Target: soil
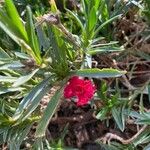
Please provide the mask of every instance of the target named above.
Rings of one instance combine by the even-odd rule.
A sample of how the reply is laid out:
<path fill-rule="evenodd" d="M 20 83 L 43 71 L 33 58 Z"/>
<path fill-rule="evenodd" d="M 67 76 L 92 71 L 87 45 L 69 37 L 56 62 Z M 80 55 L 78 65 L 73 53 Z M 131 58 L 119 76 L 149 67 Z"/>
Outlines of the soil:
<path fill-rule="evenodd" d="M 123 77 L 117 79 L 122 90 L 122 94 L 124 97 L 128 97 L 130 90 L 134 92 L 134 88 L 142 87 L 144 84 L 150 80 L 150 62 L 149 58 L 150 50 L 150 45 L 149 40 L 146 41 L 144 35 L 143 37 L 143 32 L 149 28 L 144 21 L 136 18 L 135 15 L 130 12 L 128 14 L 118 21 L 115 25 L 115 34 L 114 32 L 115 37 L 120 43 L 124 45 L 125 51 L 118 53 L 108 53 L 94 56 L 92 61 L 96 62 L 96 67 L 94 62 L 92 67 L 105 68 L 110 67 L 122 70 L 126 70 L 127 74 Z M 57 116 L 53 118 L 49 124 L 48 128 L 49 134 L 49 139 L 56 139 L 60 138 L 62 134 L 65 134 L 63 138 L 64 138 L 64 146 L 75 147 L 85 150 L 99 150 L 103 148 L 98 144 L 94 141 L 103 137 L 108 133 L 111 133 L 120 137 L 124 139 L 129 139 L 133 136 L 138 132 L 137 125 L 128 121 L 126 123 L 126 128 L 123 133 L 117 128 L 114 121 L 110 115 L 106 120 L 103 121 L 96 119 L 95 114 L 94 108 L 89 105 L 81 107 L 77 107 L 74 102 L 67 101 L 63 101 L 57 112 Z M 150 104 L 148 101 L 148 93 L 144 93 L 143 104 L 146 110 L 150 108 Z M 137 111 L 139 110 L 138 105 L 140 102 L 140 96 L 137 96 L 133 105 L 132 104 L 133 109 Z M 116 80 L 114 79 L 103 79 L 109 86 L 114 87 Z M 101 85 L 101 79 L 93 79 L 98 89 Z M 67 126 L 67 130 L 65 132 L 64 130 Z M 139 150 L 142 148 L 138 148 Z"/>
<path fill-rule="evenodd" d="M 93 79 L 97 89 L 100 89 L 103 80 L 106 84 L 114 90 L 117 82 L 121 90 L 121 94 L 125 99 L 136 89 L 145 85 L 150 79 L 150 40 L 146 38 L 144 34 L 149 28 L 145 21 L 138 17 L 137 19 L 136 12 L 129 11 L 126 15 L 113 24 L 114 32 L 114 39 L 124 46 L 125 51 L 121 52 L 109 53 L 105 53 L 93 56 L 93 67 L 100 68 L 113 68 L 127 71 L 126 75 L 120 78 L 114 79 L 111 78 L 107 79 Z M 76 106 L 74 102 L 70 101 L 63 100 L 57 111 L 49 123 L 46 135 L 49 141 L 57 140 L 61 138 L 64 143 L 64 146 L 74 148 L 78 148 L 82 150 L 104 150 L 96 141 L 106 138 L 106 135 L 110 134 L 114 136 L 111 140 L 118 141 L 116 136 L 126 140 L 130 139 L 139 132 L 143 128 L 138 126 L 131 120 L 126 120 L 126 127 L 123 132 L 118 129 L 112 116 L 109 113 L 105 120 L 100 120 L 95 117 L 97 112 L 96 108 L 100 109 L 103 108 L 103 103 L 101 103 L 79 107 Z M 149 99 L 147 90 L 143 96 L 143 105 L 145 110 L 148 111 L 150 110 L 150 106 Z M 131 107 L 138 112 L 139 110 L 140 99 L 140 95 L 137 95 Z M 73 0 L 71 0 L 67 7 L 70 9 L 74 9 L 77 5 L 72 5 Z M 43 100 L 41 103 L 41 108 L 42 110 L 46 107 L 48 102 Z M 46 95 L 45 99 L 49 99 L 53 94 L 57 88 L 56 89 L 52 89 L 51 94 Z M 30 139 L 34 138 L 35 129 L 33 128 L 30 134 Z M 57 0 L 58 6 L 61 5 L 61 1 Z M 109 142 L 109 137 L 105 142 Z M 136 150 L 141 150 L 142 148 L 140 147 Z M 62 7 L 60 10 L 65 11 Z M 108 41 L 101 41 L 105 43 Z"/>

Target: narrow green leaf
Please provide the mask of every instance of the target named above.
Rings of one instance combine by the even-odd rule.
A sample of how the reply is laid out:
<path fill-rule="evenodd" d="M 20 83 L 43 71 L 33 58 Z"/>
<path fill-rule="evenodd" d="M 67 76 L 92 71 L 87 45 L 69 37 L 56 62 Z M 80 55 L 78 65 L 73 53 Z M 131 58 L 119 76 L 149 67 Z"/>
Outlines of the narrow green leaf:
<path fill-rule="evenodd" d="M 96 11 L 97 11 L 100 5 L 101 1 L 102 0 L 96 0 L 95 3 L 95 7 Z"/>
<path fill-rule="evenodd" d="M 32 101 L 28 107 L 26 107 L 26 108 L 22 114 L 21 115 L 18 122 L 21 122 L 28 118 L 34 110 L 38 107 L 39 103 L 41 100 L 46 94 L 47 93 L 48 93 L 52 86 L 51 85 L 47 85 L 36 95 L 35 95 L 33 99 L 32 100 Z"/>
<path fill-rule="evenodd" d="M 150 112 L 144 112 L 140 114 L 139 113 L 139 118 L 137 120 L 137 124 L 145 124 L 150 125 Z"/>
<path fill-rule="evenodd" d="M 3 94 L 7 93 L 21 91 L 25 89 L 20 87 L 16 88 L 4 88 L 0 87 L 0 95 Z"/>
<path fill-rule="evenodd" d="M 125 114 L 132 117 L 139 118 L 141 117 L 139 113 L 135 111 L 126 111 Z"/>
<path fill-rule="evenodd" d="M 109 46 L 105 47 L 93 48 L 92 50 L 88 50 L 87 53 L 91 55 L 93 55 L 104 52 L 111 52 L 122 51 L 125 49 L 118 47 L 110 47 Z"/>
<path fill-rule="evenodd" d="M 1 76 L 0 74 L 0 82 L 7 82 L 11 83 L 16 81 L 18 79 L 16 77 L 6 76 Z"/>
<path fill-rule="evenodd" d="M 10 60 L 11 59 L 9 55 L 0 47 L 0 60 Z"/>
<path fill-rule="evenodd" d="M 16 130 L 14 134 L 12 135 L 11 135 L 10 139 L 10 143 L 11 143 L 13 148 L 15 149 L 13 150 L 19 150 L 22 143 L 27 136 L 27 135 L 30 131 L 33 125 L 33 123 L 29 124 L 25 124 L 21 126 L 20 126 L 17 128 L 16 126 L 17 130 L 15 129 L 12 130 Z"/>
<path fill-rule="evenodd" d="M 32 13 L 30 8 L 31 7 L 27 6 L 27 22 L 26 26 L 27 32 L 29 39 L 29 43 L 31 44 L 29 44 L 32 49 L 33 50 L 36 57 L 35 59 L 39 65 L 40 64 L 41 64 L 42 59 L 41 61 L 40 50 L 39 45 L 37 37 L 35 33 L 35 27 L 33 23 L 32 17 Z"/>
<path fill-rule="evenodd" d="M 116 123 L 121 131 L 123 132 L 125 128 L 125 121 L 123 113 L 123 108 L 125 107 L 119 108 L 112 107 L 114 108 L 112 108 L 112 112 L 113 118 L 114 118 Z"/>
<path fill-rule="evenodd" d="M 21 85 L 25 83 L 31 79 L 34 75 L 35 73 L 36 75 L 36 72 L 40 69 L 37 69 L 33 71 L 29 74 L 24 76 L 22 76 L 15 81 L 12 86 L 12 87 L 16 87 Z"/>
<path fill-rule="evenodd" d="M 148 143 L 150 143 L 150 131 L 146 130 L 142 132 L 133 142 L 134 146 L 137 147 L 137 145 Z"/>
<path fill-rule="evenodd" d="M 110 19 L 106 21 L 97 28 L 95 32 L 95 35 L 97 35 L 102 28 L 113 21 L 121 16 L 121 14 L 120 14 L 116 16 L 115 16 Z"/>
<path fill-rule="evenodd" d="M 11 22 L 10 18 L 7 17 L 9 16 L 6 16 L 5 12 L 0 9 L 0 27 L 14 40 L 20 47 L 21 45 L 22 50 L 28 53 L 29 54 L 36 60 L 36 56 L 32 49 L 31 48 L 24 39 L 24 38 L 21 34 L 18 29 L 13 22 Z"/>
<path fill-rule="evenodd" d="M 143 150 L 150 150 L 150 143 L 145 147 L 144 148 Z"/>
<path fill-rule="evenodd" d="M 43 138 L 37 138 L 35 141 L 33 146 L 32 146 L 34 150 L 44 150 L 44 145 Z M 52 147 L 52 149 L 53 149 L 53 148 Z M 49 150 L 49 149 L 48 148 L 48 150 Z"/>
<path fill-rule="evenodd" d="M 21 46 L 22 50 L 23 50 L 32 56 L 34 56 L 33 52 L 32 52 L 30 47 L 24 39 L 24 38 L 19 31 L 15 24 L 13 24 L 13 22 L 8 17 L 3 10 L 0 9 L 0 28 L 2 28 L 4 32 L 6 32 L 12 39 L 13 40 L 20 46 Z"/>
<path fill-rule="evenodd" d="M 94 45 L 95 43 L 99 43 L 100 41 L 105 40 L 105 37 L 97 37 L 91 41 L 91 45 Z"/>
<path fill-rule="evenodd" d="M 81 21 L 77 15 L 73 12 L 68 9 L 66 9 L 70 16 L 72 16 L 73 19 L 78 23 L 81 28 L 82 31 L 84 31 L 84 27 Z"/>
<path fill-rule="evenodd" d="M 22 114 L 26 108 L 32 104 L 33 104 L 33 101 L 37 101 L 36 98 L 38 98 L 39 95 L 43 93 L 44 92 L 42 92 L 45 87 L 46 86 L 47 86 L 50 79 L 51 78 L 48 78 L 44 80 L 35 87 L 34 87 L 30 93 L 25 97 L 23 99 L 20 103 L 19 106 L 16 111 L 13 117 L 14 120 L 18 119 Z M 40 99 L 38 99 L 38 102 L 36 103 L 38 103 Z"/>
<path fill-rule="evenodd" d="M 96 47 L 107 46 L 116 44 L 120 43 L 117 41 L 110 41 L 110 43 L 104 43 L 92 44 L 93 49 L 94 48 Z M 92 40 L 94 41 L 96 39 Z M 99 42 L 101 40 L 100 38 Z M 102 37 L 101 36 L 101 38 L 102 38 Z M 92 43 L 93 43 L 93 42 L 92 42 Z"/>
<path fill-rule="evenodd" d="M 105 0 L 101 0 L 100 4 L 99 13 L 99 18 L 102 23 L 103 23 L 109 19 L 109 13 L 110 13 L 108 9 L 109 9 L 106 1 Z M 110 18 L 111 18 L 111 17 L 110 16 Z"/>
<path fill-rule="evenodd" d="M 97 20 L 96 11 L 95 7 L 92 7 L 92 9 L 90 11 L 88 23 L 88 31 L 91 32 L 94 28 L 96 25 Z"/>
<path fill-rule="evenodd" d="M 86 4 L 85 0 L 81 0 L 83 11 L 85 18 L 87 19 Z"/>
<path fill-rule="evenodd" d="M 18 13 L 16 8 L 15 5 L 14 5 L 12 0 L 5 0 L 5 4 L 7 12 L 12 21 L 16 26 L 19 30 L 22 35 L 24 36 L 24 40 L 27 41 L 28 41 L 27 32 L 26 34 L 25 28 Z"/>
<path fill-rule="evenodd" d="M 0 66 L 0 70 L 8 70 L 13 69 L 11 70 L 19 69 L 25 66 L 19 61 L 13 61 L 11 62 L 7 63 L 9 64 L 2 65 Z"/>
<path fill-rule="evenodd" d="M 82 69 L 75 72 L 71 72 L 74 73 L 76 75 L 86 77 L 101 78 L 106 78 L 115 77 L 119 77 L 126 73 L 126 71 L 120 71 L 116 69 L 106 68 L 102 69 L 98 69 L 97 68 L 93 69 Z"/>
<path fill-rule="evenodd" d="M 51 10 L 54 14 L 55 13 L 58 11 L 57 8 L 55 1 L 56 0 L 50 0 Z"/>
<path fill-rule="evenodd" d="M 109 111 L 110 110 L 106 107 L 104 108 L 103 108 L 97 113 L 96 118 L 101 120 L 106 119 L 107 115 L 107 114 Z"/>
<path fill-rule="evenodd" d="M 137 0 L 133 0 L 129 2 L 133 3 L 135 6 L 139 7 L 141 10 L 144 10 L 144 8 L 140 3 L 140 2 L 135 1 Z"/>
<path fill-rule="evenodd" d="M 47 37 L 42 25 L 38 25 L 36 28 L 38 39 L 40 47 L 41 48 L 45 49 L 43 50 L 48 50 L 50 46 L 50 42 L 48 37 Z"/>
<path fill-rule="evenodd" d="M 58 105 L 59 104 L 62 93 L 62 89 L 60 89 L 57 91 L 56 92 L 49 102 L 48 105 L 45 110 L 42 118 L 39 122 L 38 127 L 37 125 L 37 129 L 35 135 L 37 137 L 43 137 L 45 134 L 46 129 L 48 124 L 52 117 L 55 112 Z"/>
<path fill-rule="evenodd" d="M 62 38 L 60 35 L 60 33 L 58 29 L 52 26 L 48 26 L 48 34 L 50 38 L 52 48 L 50 52 L 50 57 L 51 55 L 53 65 L 56 70 L 64 74 L 65 70 L 69 69 L 68 68 L 67 61 L 66 48 L 67 50 L 66 43 Z"/>
<path fill-rule="evenodd" d="M 0 18 L 0 28 L 1 28 L 15 41 L 19 46 L 20 41 L 19 43 L 19 38 L 13 33 L 11 29 L 6 26 L 5 23 L 1 22 L 1 16 Z"/>
<path fill-rule="evenodd" d="M 22 52 L 14 52 L 16 56 L 22 59 L 30 59 L 32 58 L 28 55 Z"/>

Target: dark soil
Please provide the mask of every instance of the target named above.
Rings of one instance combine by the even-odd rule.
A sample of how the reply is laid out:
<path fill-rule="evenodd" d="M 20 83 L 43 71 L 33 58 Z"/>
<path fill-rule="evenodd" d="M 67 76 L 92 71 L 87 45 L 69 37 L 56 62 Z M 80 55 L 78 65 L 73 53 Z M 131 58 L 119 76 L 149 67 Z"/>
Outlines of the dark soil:
<path fill-rule="evenodd" d="M 110 67 L 127 71 L 126 78 L 128 85 L 124 80 L 124 78 L 119 78 L 119 85 L 122 90 L 122 94 L 124 97 L 128 97 L 130 90 L 130 85 L 137 88 L 143 86 L 150 78 L 150 60 L 145 56 L 149 56 L 150 52 L 150 46 L 149 41 L 144 41 L 143 32 L 148 26 L 141 20 L 139 20 L 130 12 L 115 24 L 115 38 L 120 41 L 120 43 L 124 45 L 126 50 L 120 53 L 106 53 L 99 55 L 94 56 L 93 60 L 98 63 L 93 63 L 93 67 L 104 68 Z M 94 107 L 92 109 L 90 105 L 81 107 L 77 107 L 73 102 L 67 101 L 63 101 L 57 113 L 57 116 L 53 118 L 48 127 L 49 133 L 49 139 L 51 140 L 52 138 L 56 139 L 60 138 L 63 133 L 65 132 L 64 141 L 64 146 L 75 147 L 85 150 L 98 150 L 102 149 L 100 145 L 95 143 L 96 140 L 99 139 L 109 132 L 117 135 L 125 139 L 129 139 L 130 138 L 137 133 L 137 128 L 136 124 L 126 123 L 126 128 L 124 132 L 122 132 L 117 128 L 113 119 L 109 116 L 106 120 L 102 121 L 95 118 L 95 114 Z M 148 96 L 146 93 L 143 98 L 143 104 L 146 109 L 150 109 L 150 104 L 148 100 Z M 116 80 L 114 79 L 103 79 L 110 87 L 115 88 L 115 84 Z M 137 111 L 139 110 L 138 105 L 140 100 L 140 96 L 137 96 L 133 105 L 133 109 Z M 94 79 L 94 83 L 96 84 L 97 88 L 101 88 L 101 81 L 103 80 L 98 79 Z M 63 130 L 67 125 L 67 131 Z M 101 109 L 104 106 L 100 106 Z M 128 37 L 128 40 L 125 38 Z"/>

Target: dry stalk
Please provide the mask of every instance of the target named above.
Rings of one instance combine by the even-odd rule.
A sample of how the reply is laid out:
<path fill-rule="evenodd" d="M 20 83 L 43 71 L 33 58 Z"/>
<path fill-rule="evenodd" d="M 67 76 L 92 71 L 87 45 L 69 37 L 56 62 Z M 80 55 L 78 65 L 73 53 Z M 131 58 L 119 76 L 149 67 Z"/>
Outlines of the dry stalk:
<path fill-rule="evenodd" d="M 126 75 L 123 74 L 122 76 L 123 82 L 122 82 L 128 89 L 129 90 L 134 90 L 135 88 L 135 87 L 131 85 L 126 76 Z M 115 61 L 114 64 L 113 64 L 115 69 L 118 69 L 119 71 L 119 68 L 116 63 Z"/>
<path fill-rule="evenodd" d="M 119 141 L 123 144 L 126 145 L 131 143 L 144 131 L 145 131 L 146 128 L 147 130 L 148 125 L 142 125 L 144 126 L 140 129 L 139 129 L 137 133 L 130 138 L 129 139 L 125 139 L 115 134 L 111 133 L 106 133 L 106 135 L 105 136 L 101 138 L 96 140 L 97 141 L 101 141 L 105 144 L 108 143 L 109 144 L 111 140 L 115 140 Z M 150 108 L 149 110 L 146 110 L 146 112 L 150 112 Z"/>
<path fill-rule="evenodd" d="M 105 144 L 108 143 L 109 144 L 111 140 L 116 140 L 121 142 L 121 143 L 126 145 L 132 143 L 142 132 L 146 129 L 148 125 L 144 125 L 135 135 L 128 139 L 125 139 L 117 135 L 112 133 L 108 133 L 103 137 L 99 139 L 95 140 L 97 141 L 101 141 Z"/>
<path fill-rule="evenodd" d="M 78 49 L 80 49 L 80 45 L 77 41 L 74 35 L 69 32 L 63 25 L 60 20 L 58 12 L 57 14 L 47 13 L 49 14 L 44 14 L 44 15 L 36 19 L 39 21 L 36 23 L 36 26 L 38 26 L 43 23 L 45 22 L 51 25 L 55 25 L 66 38 Z"/>

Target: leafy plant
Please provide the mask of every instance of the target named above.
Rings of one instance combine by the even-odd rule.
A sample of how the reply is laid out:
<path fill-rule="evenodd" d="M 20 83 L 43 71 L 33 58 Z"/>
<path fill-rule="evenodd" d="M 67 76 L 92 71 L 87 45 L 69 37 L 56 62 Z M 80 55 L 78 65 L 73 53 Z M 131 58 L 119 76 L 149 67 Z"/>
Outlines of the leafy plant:
<path fill-rule="evenodd" d="M 100 90 L 98 92 L 98 98 L 99 98 L 98 102 L 101 103 L 102 103 L 102 108 L 100 108 L 97 112 L 96 118 L 102 120 L 106 119 L 111 115 L 112 115 L 118 127 L 121 131 L 124 131 L 125 127 L 125 120 L 126 116 L 124 115 L 125 107 L 127 103 L 127 101 L 120 98 L 119 95 L 121 94 L 117 93 L 114 95 L 108 93 L 108 88 L 105 82 L 103 82 L 103 83 Z"/>
<path fill-rule="evenodd" d="M 99 44 L 100 39 L 98 34 L 102 32 L 106 25 L 118 18 L 121 15 L 108 16 L 107 3 L 102 0 L 99 1 L 95 0 L 94 1 L 82 0 L 82 15 L 81 19 L 76 13 L 67 10 L 70 15 L 77 21 L 81 30 L 80 35 L 74 35 L 62 24 L 55 2 L 52 0 L 50 1 L 51 7 L 51 13 L 35 18 L 29 6 L 26 7 L 26 18 L 22 19 L 19 14 L 12 0 L 5 0 L 4 6 L 0 8 L 0 26 L 3 31 L 7 33 L 12 40 L 17 44 L 17 49 L 13 49 L 7 50 L 0 47 L 0 85 L 1 83 L 0 93 L 1 97 L 0 102 L 2 103 L 0 111 L 0 122 L 1 144 L 7 143 L 10 150 L 16 149 L 20 149 L 21 143 L 33 138 L 29 135 L 35 122 L 37 125 L 35 135 L 35 140 L 31 143 L 37 144 L 39 149 L 44 149 L 46 138 L 45 133 L 49 122 L 57 110 L 58 105 L 60 104 L 64 88 L 71 76 L 78 76 L 91 78 L 102 78 L 119 77 L 126 73 L 125 71 L 109 68 L 100 69 L 92 68 L 92 56 L 98 53 L 109 51 L 119 51 L 123 49 L 117 47 L 116 42 L 112 42 L 105 44 Z M 49 93 L 52 88 L 58 88 L 52 97 L 51 96 L 46 108 L 41 113 L 40 105 L 45 95 Z M 115 120 L 119 118 L 115 113 L 117 108 L 112 107 L 112 105 L 118 106 L 116 95 L 111 97 L 111 99 L 106 99 L 109 109 L 112 109 Z M 124 129 L 124 125 L 120 126 L 119 121 L 118 125 L 122 131 Z"/>
<path fill-rule="evenodd" d="M 150 11 L 149 10 L 150 6 L 150 2 L 148 0 L 144 0 L 145 7 L 143 8 L 143 12 L 147 18 L 148 23 L 149 22 L 150 16 Z"/>

